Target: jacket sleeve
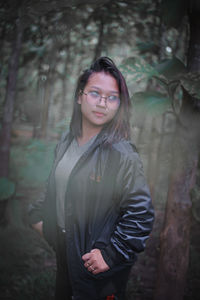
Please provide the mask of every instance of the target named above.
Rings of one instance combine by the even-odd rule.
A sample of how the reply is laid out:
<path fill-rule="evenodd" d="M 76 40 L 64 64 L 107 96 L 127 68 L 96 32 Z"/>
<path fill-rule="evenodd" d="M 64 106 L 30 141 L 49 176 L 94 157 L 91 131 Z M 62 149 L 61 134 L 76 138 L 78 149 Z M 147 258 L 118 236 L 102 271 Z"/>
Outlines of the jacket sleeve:
<path fill-rule="evenodd" d="M 118 180 L 121 191 L 120 210 L 119 217 L 109 243 L 105 248 L 101 250 L 103 257 L 107 264 L 111 267 L 123 262 L 130 262 L 135 260 L 136 253 L 143 251 L 145 247 L 145 243 L 148 238 L 152 228 L 154 217 L 154 212 L 149 190 L 144 177 L 143 168 L 141 161 L 137 152 L 134 152 L 126 161 L 123 166 L 118 175 L 119 176 Z"/>

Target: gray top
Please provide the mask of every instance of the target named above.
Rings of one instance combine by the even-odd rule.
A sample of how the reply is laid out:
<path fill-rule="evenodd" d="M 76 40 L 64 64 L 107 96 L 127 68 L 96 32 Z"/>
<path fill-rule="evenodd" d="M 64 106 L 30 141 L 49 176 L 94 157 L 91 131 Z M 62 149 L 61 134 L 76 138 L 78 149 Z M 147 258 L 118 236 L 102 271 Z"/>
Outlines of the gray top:
<path fill-rule="evenodd" d="M 65 194 L 69 177 L 73 168 L 74 168 L 79 159 L 83 154 L 85 152 L 86 152 L 96 138 L 96 134 L 95 136 L 91 138 L 88 142 L 81 146 L 79 146 L 77 140 L 75 139 L 74 138 L 67 150 L 58 164 L 55 171 L 56 195 L 56 200 L 57 216 L 58 224 L 61 228 L 65 228 L 65 217 L 64 208 Z"/>

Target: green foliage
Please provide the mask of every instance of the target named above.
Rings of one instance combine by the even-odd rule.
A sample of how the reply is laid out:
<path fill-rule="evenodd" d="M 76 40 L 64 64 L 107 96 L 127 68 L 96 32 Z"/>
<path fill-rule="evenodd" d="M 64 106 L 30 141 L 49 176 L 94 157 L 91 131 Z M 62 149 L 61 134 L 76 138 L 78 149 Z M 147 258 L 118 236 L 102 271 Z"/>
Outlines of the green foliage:
<path fill-rule="evenodd" d="M 182 90 L 183 88 L 187 91 L 190 96 L 200 99 L 200 73 L 196 72 L 191 73 L 187 71 L 185 66 L 178 58 L 174 57 L 174 58 L 166 60 L 162 62 L 155 67 L 158 72 L 159 72 L 159 76 L 154 76 L 158 82 L 162 85 L 168 94 L 171 99 L 174 111 L 176 106 L 181 105 L 180 101 L 182 97 Z"/>
<path fill-rule="evenodd" d="M 137 47 L 140 52 L 140 53 L 147 52 L 148 52 L 155 48 L 156 45 L 155 44 L 153 41 L 150 41 L 146 42 L 139 42 L 137 43 Z"/>
<path fill-rule="evenodd" d="M 14 195 L 15 191 L 15 186 L 14 182 L 10 181 L 8 178 L 2 177 L 0 179 L 0 201 L 3 200 L 9 199 L 10 197 Z"/>
<path fill-rule="evenodd" d="M 33 53 L 38 55 L 38 57 L 42 57 L 45 53 L 45 44 L 41 46 L 37 46 L 32 44 L 31 46 L 31 44 L 27 46 L 29 46 L 29 51 Z"/>
<path fill-rule="evenodd" d="M 124 61 L 121 67 L 122 72 L 127 76 L 130 82 L 141 82 L 151 80 L 156 80 L 157 90 L 147 91 L 135 93 L 133 94 L 132 99 L 134 105 L 134 109 L 141 114 L 150 114 L 154 116 L 162 114 L 168 109 L 172 108 L 171 104 L 176 95 L 180 101 L 182 95 L 179 90 L 177 93 L 177 87 L 181 85 L 180 80 L 176 79 L 181 74 L 183 74 L 187 71 L 184 65 L 177 57 L 163 61 L 159 64 L 152 66 L 143 59 L 139 58 L 130 57 Z M 158 83 L 161 86 L 158 90 Z"/>
<path fill-rule="evenodd" d="M 176 57 L 171 58 L 173 59 L 166 59 L 160 62 L 155 67 L 155 68 L 159 74 L 164 76 L 165 78 L 170 80 L 177 76 L 181 75 L 179 74 L 184 74 L 188 71 L 187 70 L 184 64 L 181 60 Z"/>
<path fill-rule="evenodd" d="M 46 181 L 49 174 L 53 159 L 54 159 L 54 150 L 56 143 L 54 142 L 47 142 L 40 140 L 32 140 L 26 145 L 13 146 L 11 150 L 11 171 L 12 175 L 21 185 L 25 185 L 36 186 L 42 184 Z"/>
<path fill-rule="evenodd" d="M 192 96 L 200 100 L 200 72 L 188 72 L 187 74 L 180 76 L 180 82 L 181 84 L 188 93 Z"/>
<path fill-rule="evenodd" d="M 129 81 L 133 83 L 146 81 L 152 79 L 156 80 L 157 90 L 160 85 L 159 91 L 146 91 L 133 94 L 132 99 L 134 105 L 134 109 L 143 114 L 148 113 L 155 115 L 164 113 L 168 109 L 173 108 L 174 112 L 178 113 L 180 109 L 182 101 L 182 90 L 183 88 L 192 96 L 200 100 L 200 73 L 188 73 L 186 68 L 183 62 L 176 57 L 174 57 L 171 59 L 167 59 L 154 66 L 152 66 L 145 62 L 145 60 L 140 58 L 131 57 L 125 60 L 124 60 L 120 67 L 122 71 L 126 76 Z"/>
<path fill-rule="evenodd" d="M 142 92 L 134 94 L 132 99 L 133 101 L 134 110 L 138 111 L 137 112 L 137 113 L 148 114 L 155 116 L 162 114 L 168 109 L 170 108 L 171 104 L 169 98 L 164 95 L 161 93 L 154 91 L 145 91 L 147 92 Z"/>
<path fill-rule="evenodd" d="M 16 300 L 35 300 L 35 299 L 39 300 L 50 299 L 54 299 L 55 274 L 55 272 L 54 272 L 46 270 L 45 271 L 32 274 L 26 274 L 22 279 L 21 275 L 20 277 L 15 276 L 13 279 L 14 281 L 9 290 L 10 297 L 14 298 Z"/>
<path fill-rule="evenodd" d="M 120 66 L 120 68 L 122 72 L 127 78 L 130 82 L 131 81 L 139 82 L 143 80 L 147 80 L 154 76 L 158 75 L 158 73 L 156 69 L 154 68 L 143 59 L 140 57 L 130 57 L 126 59 L 125 59 Z"/>
<path fill-rule="evenodd" d="M 34 231 L 28 228 L 18 228 L 11 226 L 0 228 L 0 238 L 1 242 L 0 247 L 0 256 L 4 258 L 0 260 L 0 276 L 1 288 L 0 299 L 7 299 L 26 300 L 27 298 L 31 300 L 50 299 L 53 294 L 55 279 L 55 269 L 52 264 L 51 269 L 45 267 L 45 262 L 49 261 L 55 264 L 55 254 L 44 240 Z"/>

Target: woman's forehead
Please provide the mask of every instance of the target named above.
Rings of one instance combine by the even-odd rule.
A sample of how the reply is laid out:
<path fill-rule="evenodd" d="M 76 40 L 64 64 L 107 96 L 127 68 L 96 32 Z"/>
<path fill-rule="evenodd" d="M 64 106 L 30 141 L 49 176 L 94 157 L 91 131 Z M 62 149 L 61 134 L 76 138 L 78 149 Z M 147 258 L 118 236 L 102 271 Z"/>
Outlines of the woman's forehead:
<path fill-rule="evenodd" d="M 85 85 L 88 87 L 93 87 L 99 89 L 103 89 L 108 90 L 114 92 L 119 92 L 119 89 L 118 84 L 116 80 L 111 74 L 103 72 L 94 72 L 96 73 L 92 73 L 88 80 L 87 84 Z"/>

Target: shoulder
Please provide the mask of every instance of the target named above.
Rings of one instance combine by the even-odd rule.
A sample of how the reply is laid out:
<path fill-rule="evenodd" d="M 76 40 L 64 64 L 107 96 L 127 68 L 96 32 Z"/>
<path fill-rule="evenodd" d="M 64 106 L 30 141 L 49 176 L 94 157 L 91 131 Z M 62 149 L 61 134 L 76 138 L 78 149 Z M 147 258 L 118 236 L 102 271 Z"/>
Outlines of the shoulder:
<path fill-rule="evenodd" d="M 116 175 L 120 178 L 126 178 L 127 176 L 131 178 L 134 178 L 134 180 L 141 178 L 141 182 L 144 182 L 144 173 L 143 164 L 139 154 L 135 145 L 130 141 L 125 140 L 121 140 L 113 145 L 113 149 L 116 153 L 118 155 L 114 155 L 116 159 L 115 160 L 116 163 L 118 167 L 118 175 Z"/>
<path fill-rule="evenodd" d="M 113 150 L 117 151 L 123 158 L 132 160 L 139 156 L 136 146 L 129 140 L 127 140 L 123 139 L 118 142 L 113 144 L 112 146 Z"/>
<path fill-rule="evenodd" d="M 55 154 L 57 154 L 60 148 L 62 148 L 65 143 L 70 139 L 70 132 L 68 131 L 64 131 L 66 132 L 62 133 L 60 138 L 56 146 L 55 150 Z"/>
<path fill-rule="evenodd" d="M 70 134 L 69 130 L 68 130 L 63 133 L 61 135 L 59 142 L 63 142 L 68 138 Z"/>

